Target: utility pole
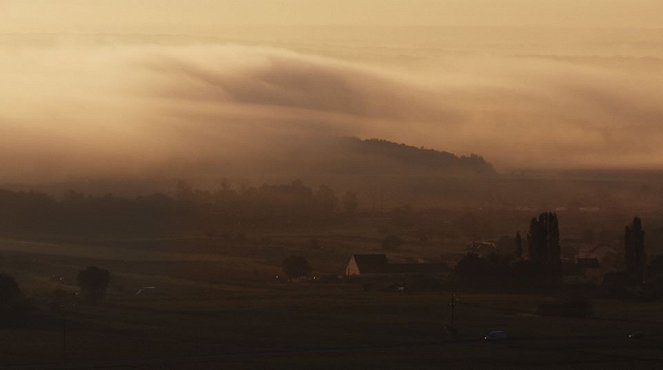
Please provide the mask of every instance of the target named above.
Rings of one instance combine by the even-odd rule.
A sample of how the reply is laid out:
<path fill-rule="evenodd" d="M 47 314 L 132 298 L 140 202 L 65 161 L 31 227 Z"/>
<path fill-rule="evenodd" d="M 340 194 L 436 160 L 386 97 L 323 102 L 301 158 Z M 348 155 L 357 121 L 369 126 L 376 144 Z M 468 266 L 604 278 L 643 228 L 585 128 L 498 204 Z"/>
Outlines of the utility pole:
<path fill-rule="evenodd" d="M 451 296 L 451 300 L 450 305 L 451 309 L 450 326 L 453 327 L 454 327 L 455 317 L 456 297 L 455 292 L 452 291 Z"/>
<path fill-rule="evenodd" d="M 66 363 L 67 343 L 66 338 L 67 340 L 67 311 L 63 309 L 62 336 L 62 351 L 63 363 Z"/>
<path fill-rule="evenodd" d="M 451 295 L 451 299 L 449 305 L 451 309 L 450 322 L 445 327 L 448 334 L 449 335 L 455 340 L 458 336 L 458 331 L 456 327 L 455 326 L 455 310 L 457 301 L 455 292 L 452 289 Z"/>

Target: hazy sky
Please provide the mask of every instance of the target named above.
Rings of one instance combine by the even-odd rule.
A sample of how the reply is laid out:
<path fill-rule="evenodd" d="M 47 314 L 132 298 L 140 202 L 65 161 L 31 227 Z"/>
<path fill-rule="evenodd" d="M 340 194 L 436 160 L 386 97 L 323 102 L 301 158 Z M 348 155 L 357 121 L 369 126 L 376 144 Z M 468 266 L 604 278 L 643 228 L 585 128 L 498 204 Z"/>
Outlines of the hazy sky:
<path fill-rule="evenodd" d="M 120 31 L 140 32 L 145 31 L 175 32 L 198 31 L 225 25 L 359 24 L 364 25 L 417 25 L 528 26 L 619 27 L 660 27 L 663 22 L 663 3 L 659 0 L 139 0 L 0 0 L 0 28 L 6 31 L 83 31 L 87 32 Z"/>
<path fill-rule="evenodd" d="M 315 140 L 319 136 L 375 137 L 464 154 L 479 153 L 500 168 L 540 167 L 663 168 L 663 28 L 663 1 L 651 0 L 235 0 L 0 0 L 0 143 L 0 181 L 53 181 L 71 178 L 147 176 L 156 171 L 187 171 L 202 163 L 237 163 L 248 158 L 259 160 L 286 143 Z M 464 26 L 447 28 L 406 28 L 402 26 Z"/>

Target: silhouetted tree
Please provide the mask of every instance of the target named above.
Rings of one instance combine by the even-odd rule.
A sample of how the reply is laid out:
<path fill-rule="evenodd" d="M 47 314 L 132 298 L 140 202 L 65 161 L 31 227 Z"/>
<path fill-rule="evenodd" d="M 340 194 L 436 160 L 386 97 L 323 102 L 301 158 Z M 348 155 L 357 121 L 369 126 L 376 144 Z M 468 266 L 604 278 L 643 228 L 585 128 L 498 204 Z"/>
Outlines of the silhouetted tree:
<path fill-rule="evenodd" d="M 624 253 L 626 272 L 629 280 L 634 283 L 641 284 L 644 279 L 646 258 L 645 253 L 644 239 L 645 233 L 642 228 L 641 218 L 635 217 L 630 226 L 626 226 L 624 236 Z"/>
<path fill-rule="evenodd" d="M 110 280 L 110 272 L 107 270 L 98 268 L 95 266 L 90 266 L 79 272 L 77 278 L 77 282 L 83 297 L 86 301 L 94 303 L 99 302 L 105 297 Z"/>
<path fill-rule="evenodd" d="M 454 271 L 457 278 L 464 284 L 474 284 L 483 282 L 486 274 L 489 273 L 489 266 L 488 262 L 485 258 L 481 258 L 477 253 L 467 253 L 456 265 Z"/>
<path fill-rule="evenodd" d="M 30 308 L 29 301 L 23 298 L 21 291 L 14 277 L 9 275 L 0 273 L 0 327 L 19 327 L 24 325 L 27 321 L 27 316 Z"/>
<path fill-rule="evenodd" d="M 17 299 L 21 297 L 21 292 L 17 283 L 15 279 L 11 276 L 6 274 L 0 273 L 0 304 L 5 304 L 9 302 Z"/>
<path fill-rule="evenodd" d="M 309 262 L 306 258 L 302 256 L 292 255 L 283 260 L 282 265 L 282 270 L 287 277 L 291 279 L 310 276 L 312 272 L 312 268 Z"/>
<path fill-rule="evenodd" d="M 470 252 L 463 257 L 457 264 L 454 271 L 455 276 L 458 278 L 460 283 L 467 286 L 480 286 L 486 288 L 497 288 L 499 289 L 513 286 L 515 282 L 512 278 L 512 262 L 513 256 L 505 255 L 496 253 L 483 257 L 475 253 Z"/>
<path fill-rule="evenodd" d="M 336 221 L 339 202 L 333 191 L 324 185 L 315 191 L 298 180 L 288 184 L 272 185 L 265 184 L 259 187 L 242 186 L 239 191 L 223 185 L 220 190 L 212 192 L 193 188 L 181 180 L 172 195 L 156 194 L 129 198 L 109 194 L 98 196 L 69 191 L 59 198 L 40 193 L 0 190 L 0 233 L 32 233 L 39 232 L 72 234 L 106 232 L 126 232 L 191 231 L 202 232 L 212 237 L 219 237 L 240 229 L 294 225 L 327 224 Z M 345 198 L 344 211 L 352 213 L 356 208 L 356 197 L 352 195 Z"/>
<path fill-rule="evenodd" d="M 516 258 L 520 260 L 523 256 L 523 253 L 522 238 L 519 231 L 516 235 L 515 238 L 515 244 Z"/>
<path fill-rule="evenodd" d="M 327 213 L 331 213 L 335 211 L 338 205 L 338 199 L 336 195 L 332 189 L 325 185 L 321 185 L 315 195 L 316 200 L 320 207 L 322 212 Z"/>
<path fill-rule="evenodd" d="M 531 263 L 552 272 L 557 273 L 561 272 L 561 257 L 559 229 L 558 219 L 556 214 L 551 212 L 547 212 L 539 215 L 538 219 L 534 217 L 531 221 L 528 236 L 529 256 Z"/>

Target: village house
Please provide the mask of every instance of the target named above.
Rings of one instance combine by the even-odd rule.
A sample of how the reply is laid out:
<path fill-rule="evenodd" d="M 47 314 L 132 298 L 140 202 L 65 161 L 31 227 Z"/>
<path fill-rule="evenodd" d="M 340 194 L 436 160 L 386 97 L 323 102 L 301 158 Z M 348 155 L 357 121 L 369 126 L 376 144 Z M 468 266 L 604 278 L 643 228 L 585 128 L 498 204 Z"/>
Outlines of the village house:
<path fill-rule="evenodd" d="M 388 261 L 386 255 L 382 254 L 364 254 L 360 255 L 353 255 L 347 265 L 345 272 L 346 277 L 371 276 L 376 276 L 389 274 L 388 269 Z"/>
<path fill-rule="evenodd" d="M 346 277 L 370 277 L 391 276 L 414 275 L 420 274 L 433 275 L 439 275 L 448 273 L 450 271 L 448 266 L 443 263 L 390 263 L 385 254 L 358 254 L 352 256 L 346 267 L 345 272 Z"/>
<path fill-rule="evenodd" d="M 469 244 L 467 248 L 466 247 L 467 252 L 476 254 L 480 256 L 487 256 L 497 252 L 496 243 L 493 241 L 474 241 Z"/>
<path fill-rule="evenodd" d="M 588 281 L 596 284 L 600 284 L 603 274 L 601 267 L 599 259 L 595 258 L 576 258 L 576 265 L 582 270 L 583 274 Z"/>

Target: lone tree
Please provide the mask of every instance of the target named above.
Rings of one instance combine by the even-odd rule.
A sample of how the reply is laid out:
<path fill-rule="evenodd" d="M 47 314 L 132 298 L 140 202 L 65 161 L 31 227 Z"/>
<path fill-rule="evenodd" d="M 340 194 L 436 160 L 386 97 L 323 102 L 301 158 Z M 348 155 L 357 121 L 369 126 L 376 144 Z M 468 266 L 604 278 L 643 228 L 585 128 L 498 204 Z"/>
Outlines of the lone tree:
<path fill-rule="evenodd" d="M 0 327 L 18 327 L 22 326 L 27 322 L 30 305 L 28 300 L 24 299 L 19 287 L 14 277 L 6 274 L 0 273 Z"/>
<path fill-rule="evenodd" d="M 624 255 L 626 272 L 629 280 L 634 283 L 641 284 L 644 279 L 646 258 L 644 248 L 644 239 L 645 233 L 642 228 L 642 223 L 640 217 L 635 217 L 630 225 L 625 227 L 624 242 Z"/>
<path fill-rule="evenodd" d="M 551 212 L 546 212 L 539 215 L 538 219 L 534 217 L 531 221 L 528 236 L 529 258 L 532 263 L 551 272 L 560 272 L 561 268 L 561 257 L 559 229 L 559 225 L 557 215 Z"/>
<path fill-rule="evenodd" d="M 98 268 L 95 266 L 90 266 L 79 272 L 77 278 L 78 285 L 81 289 L 81 292 L 84 299 L 89 302 L 94 303 L 100 302 L 105 296 L 110 280 L 110 272 L 107 270 Z"/>
<path fill-rule="evenodd" d="M 522 238 L 520 232 L 517 232 L 515 238 L 515 252 L 517 260 L 521 260 L 523 256 Z"/>
<path fill-rule="evenodd" d="M 7 304 L 12 302 L 17 299 L 21 298 L 22 294 L 16 281 L 12 276 L 6 274 L 0 273 L 0 304 Z"/>
<path fill-rule="evenodd" d="M 310 276 L 312 272 L 312 268 L 309 262 L 305 257 L 301 256 L 292 255 L 283 260 L 282 265 L 282 269 L 284 273 L 287 277 L 291 279 Z"/>

